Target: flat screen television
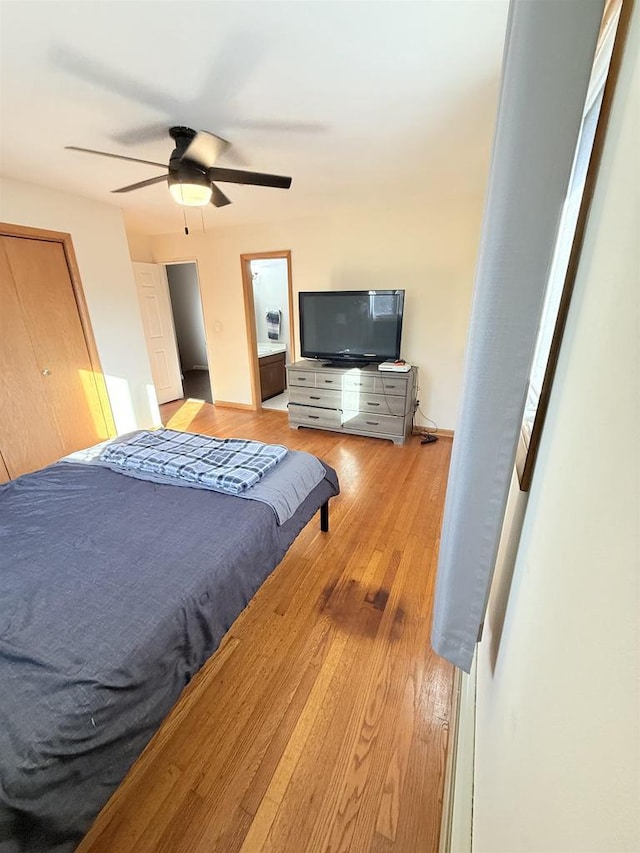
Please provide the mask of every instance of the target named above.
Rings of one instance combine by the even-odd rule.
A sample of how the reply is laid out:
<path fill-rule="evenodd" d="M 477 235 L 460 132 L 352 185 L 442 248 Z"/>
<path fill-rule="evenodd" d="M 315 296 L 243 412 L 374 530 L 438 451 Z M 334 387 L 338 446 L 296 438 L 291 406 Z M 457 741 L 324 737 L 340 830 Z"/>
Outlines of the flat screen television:
<path fill-rule="evenodd" d="M 362 291 L 339 291 L 299 292 L 301 355 L 306 358 L 323 359 L 333 364 L 381 362 L 400 359 L 400 353 L 404 299 L 404 290 L 366 290 Z"/>

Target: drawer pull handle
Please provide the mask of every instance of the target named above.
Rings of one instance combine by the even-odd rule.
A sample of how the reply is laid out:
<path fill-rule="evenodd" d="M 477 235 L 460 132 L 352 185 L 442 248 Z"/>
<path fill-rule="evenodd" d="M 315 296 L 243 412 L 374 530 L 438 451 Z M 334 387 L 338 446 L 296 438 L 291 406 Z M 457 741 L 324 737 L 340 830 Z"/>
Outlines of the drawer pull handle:
<path fill-rule="evenodd" d="M 389 383 L 385 383 L 385 387 L 388 388 L 395 388 L 396 386 L 395 384 Z"/>
<path fill-rule="evenodd" d="M 297 377 L 298 381 L 302 382 L 307 381 L 307 378 L 305 377 Z"/>
<path fill-rule="evenodd" d="M 379 425 L 379 422 L 366 421 L 367 425 L 375 425 L 375 426 Z"/>
<path fill-rule="evenodd" d="M 324 382 L 328 384 L 333 384 L 334 380 L 325 379 Z"/>
<path fill-rule="evenodd" d="M 311 419 L 319 419 L 319 416 L 312 415 L 308 415 L 308 418 Z"/>
<path fill-rule="evenodd" d="M 322 398 L 319 396 L 310 395 L 310 399 L 313 400 L 319 400 Z"/>
<path fill-rule="evenodd" d="M 370 406 L 376 407 L 380 405 L 380 403 L 378 402 L 367 402 L 367 405 Z"/>

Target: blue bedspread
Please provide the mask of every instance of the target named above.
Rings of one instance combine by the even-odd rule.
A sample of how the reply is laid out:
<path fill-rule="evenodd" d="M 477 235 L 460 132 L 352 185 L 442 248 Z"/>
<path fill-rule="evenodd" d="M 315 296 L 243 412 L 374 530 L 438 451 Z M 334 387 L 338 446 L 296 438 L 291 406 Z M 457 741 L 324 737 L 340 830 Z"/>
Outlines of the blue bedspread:
<path fill-rule="evenodd" d="M 334 470 L 326 467 L 326 475 L 287 522 L 278 526 L 268 505 L 210 491 L 150 483 L 100 467 L 64 462 L 0 486 L 0 851 L 72 851 L 180 695 L 184 686 L 216 649 L 225 633 L 319 507 L 339 491 Z"/>

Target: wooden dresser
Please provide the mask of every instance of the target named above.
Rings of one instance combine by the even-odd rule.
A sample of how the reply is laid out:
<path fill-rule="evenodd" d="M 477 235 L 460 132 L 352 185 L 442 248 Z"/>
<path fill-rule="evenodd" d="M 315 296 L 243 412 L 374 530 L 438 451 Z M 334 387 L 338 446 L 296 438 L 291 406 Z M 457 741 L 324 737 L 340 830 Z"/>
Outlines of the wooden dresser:
<path fill-rule="evenodd" d="M 322 361 L 303 360 L 287 366 L 289 393 L 289 423 L 292 428 L 310 427 L 393 440 L 394 444 L 402 445 L 411 433 L 416 395 L 417 367 L 405 373 L 378 371 L 376 364 L 363 367 L 326 367 Z"/>

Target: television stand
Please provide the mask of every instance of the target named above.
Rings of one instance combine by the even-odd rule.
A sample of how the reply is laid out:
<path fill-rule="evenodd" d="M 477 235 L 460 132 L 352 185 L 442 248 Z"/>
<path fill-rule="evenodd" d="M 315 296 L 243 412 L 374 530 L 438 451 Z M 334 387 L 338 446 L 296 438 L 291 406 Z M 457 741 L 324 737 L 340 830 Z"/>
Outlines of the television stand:
<path fill-rule="evenodd" d="M 416 398 L 417 368 L 413 367 L 406 373 L 379 372 L 375 363 L 362 367 L 343 362 L 329 370 L 323 361 L 297 361 L 287 366 L 289 397 L 288 413 L 290 428 L 309 427 L 357 435 L 388 439 L 399 445 L 404 444 L 411 431 Z"/>
<path fill-rule="evenodd" d="M 370 362 L 362 360 L 355 360 L 343 361 L 340 360 L 336 361 L 327 361 L 322 363 L 322 367 L 341 369 L 348 369 L 352 367 L 359 367 L 359 368 L 368 366 Z"/>

